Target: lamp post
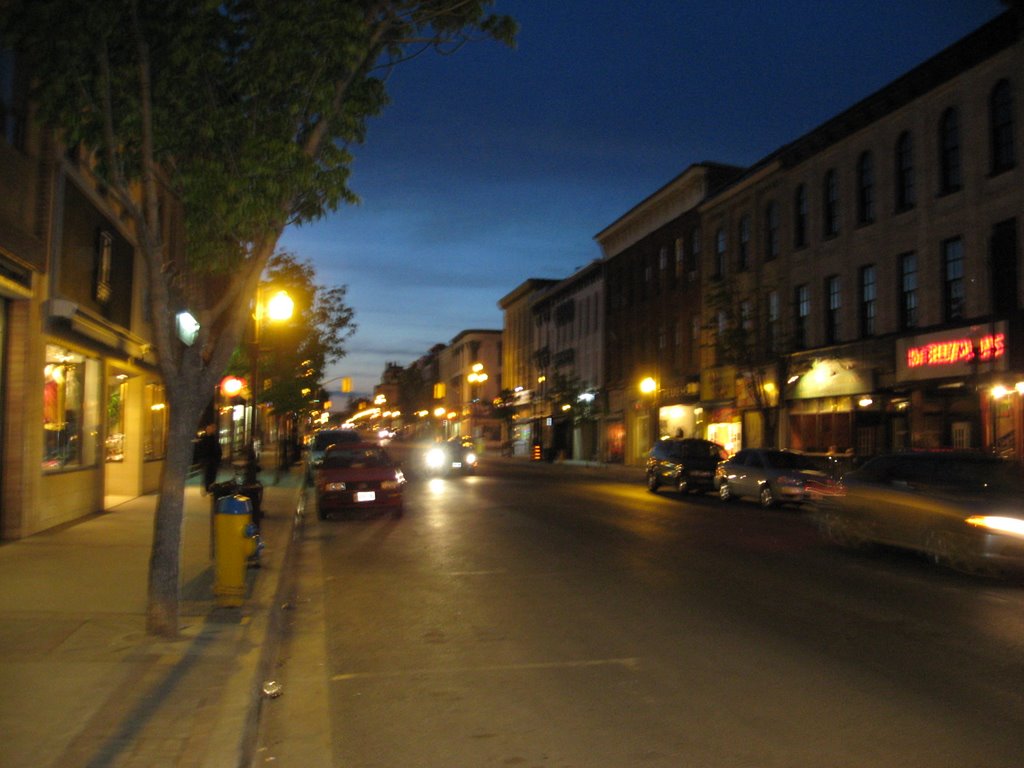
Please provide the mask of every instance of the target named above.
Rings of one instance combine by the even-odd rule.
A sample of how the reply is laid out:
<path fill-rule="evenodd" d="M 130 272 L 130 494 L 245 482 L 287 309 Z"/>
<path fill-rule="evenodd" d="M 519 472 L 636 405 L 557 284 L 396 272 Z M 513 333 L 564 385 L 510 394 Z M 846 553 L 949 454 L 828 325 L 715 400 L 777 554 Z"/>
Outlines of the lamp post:
<path fill-rule="evenodd" d="M 251 347 L 251 358 L 252 380 L 250 388 L 253 401 L 252 422 L 246 459 L 247 463 L 246 482 L 255 482 L 258 464 L 257 437 L 260 433 L 259 411 L 262 386 L 262 374 L 260 364 L 260 345 L 262 328 L 265 318 L 276 323 L 290 319 L 294 310 L 294 302 L 285 290 L 278 290 L 264 303 L 261 296 L 262 291 L 258 288 L 253 313 L 254 324 L 253 341 Z"/>

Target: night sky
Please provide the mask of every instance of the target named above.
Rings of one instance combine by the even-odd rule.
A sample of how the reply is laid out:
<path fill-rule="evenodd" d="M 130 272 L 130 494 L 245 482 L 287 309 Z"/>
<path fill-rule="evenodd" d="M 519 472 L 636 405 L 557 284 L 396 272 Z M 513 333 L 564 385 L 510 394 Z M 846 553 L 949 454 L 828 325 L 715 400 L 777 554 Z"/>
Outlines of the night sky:
<path fill-rule="evenodd" d="M 341 387 L 332 377 L 351 376 L 356 392 L 371 392 L 388 361 L 406 365 L 463 330 L 503 327 L 497 301 L 529 277 L 564 278 L 601 255 L 593 236 L 693 163 L 707 161 L 748 165 L 827 120 L 1004 11 L 999 0 L 857 0 L 795 0 L 786 3 L 740 0 L 497 0 L 494 10 L 514 16 L 521 26 L 516 49 L 485 41 L 471 43 L 447 58 L 429 53 L 397 68 L 389 79 L 390 106 L 370 122 L 367 142 L 357 149 L 351 186 L 363 201 L 311 225 L 286 231 L 280 246 L 313 263 L 323 286 L 347 285 L 359 328 L 344 359 L 327 370 L 328 390 Z"/>

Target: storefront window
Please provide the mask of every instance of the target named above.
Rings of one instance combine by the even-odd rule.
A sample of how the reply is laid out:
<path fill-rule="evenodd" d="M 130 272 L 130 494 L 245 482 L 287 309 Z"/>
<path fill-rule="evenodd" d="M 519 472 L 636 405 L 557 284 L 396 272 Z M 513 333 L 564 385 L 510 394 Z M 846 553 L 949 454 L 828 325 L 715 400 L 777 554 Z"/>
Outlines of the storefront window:
<path fill-rule="evenodd" d="M 107 423 L 108 429 L 105 444 L 105 461 L 110 462 L 120 462 L 124 460 L 125 431 L 125 416 L 124 411 L 127 398 L 127 375 L 122 373 L 110 377 L 108 381 L 107 416 Z"/>
<path fill-rule="evenodd" d="M 100 421 L 99 416 L 100 409 L 96 390 L 99 384 L 99 361 L 82 355 L 57 345 L 47 345 L 44 372 L 44 398 L 43 419 L 44 441 L 43 469 L 57 469 L 90 466 L 96 464 Z"/>
<path fill-rule="evenodd" d="M 151 383 L 145 386 L 144 404 L 146 423 L 143 443 L 144 449 L 144 458 L 148 460 L 164 458 L 166 450 L 167 413 L 165 390 L 162 385 Z"/>

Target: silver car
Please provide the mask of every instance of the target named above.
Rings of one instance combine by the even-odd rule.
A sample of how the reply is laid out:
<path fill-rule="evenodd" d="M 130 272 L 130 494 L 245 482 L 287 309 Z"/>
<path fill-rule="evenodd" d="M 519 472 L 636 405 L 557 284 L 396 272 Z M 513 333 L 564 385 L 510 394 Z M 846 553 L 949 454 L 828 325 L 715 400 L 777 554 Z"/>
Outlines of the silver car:
<path fill-rule="evenodd" d="M 716 480 L 719 496 L 723 501 L 744 497 L 755 499 L 765 508 L 784 503 L 802 503 L 808 500 L 812 488 L 827 485 L 832 481 L 815 459 L 795 451 L 763 448 L 742 449 L 730 459 L 719 464 L 716 474 Z"/>

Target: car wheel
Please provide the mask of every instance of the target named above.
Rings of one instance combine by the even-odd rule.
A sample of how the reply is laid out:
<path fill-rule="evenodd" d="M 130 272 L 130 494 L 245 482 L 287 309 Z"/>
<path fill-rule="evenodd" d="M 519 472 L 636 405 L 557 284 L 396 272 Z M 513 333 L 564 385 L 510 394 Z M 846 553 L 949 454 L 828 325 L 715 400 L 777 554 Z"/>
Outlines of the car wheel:
<path fill-rule="evenodd" d="M 759 498 L 760 503 L 763 508 L 769 508 L 775 505 L 775 497 L 769 484 L 765 483 L 760 489 Z"/>
<path fill-rule="evenodd" d="M 718 494 L 721 501 L 725 502 L 733 499 L 733 495 L 730 487 L 727 481 L 723 480 L 720 484 L 718 490 Z"/>
<path fill-rule="evenodd" d="M 656 492 L 659 486 L 659 481 L 657 477 L 654 473 L 649 472 L 647 475 L 647 489 L 651 492 Z"/>
<path fill-rule="evenodd" d="M 684 474 L 680 476 L 677 485 L 677 491 L 681 494 L 688 494 L 691 489 L 687 476 Z"/>
<path fill-rule="evenodd" d="M 866 549 L 870 540 L 863 529 L 863 524 L 859 524 L 848 516 L 835 510 L 827 510 L 820 516 L 820 531 L 827 540 L 839 546 L 849 549 Z"/>

